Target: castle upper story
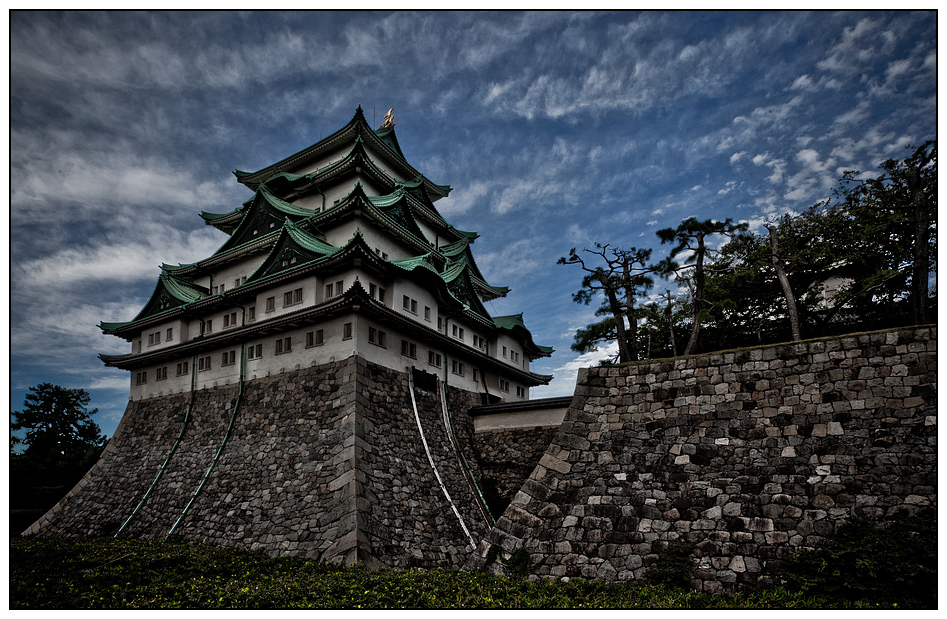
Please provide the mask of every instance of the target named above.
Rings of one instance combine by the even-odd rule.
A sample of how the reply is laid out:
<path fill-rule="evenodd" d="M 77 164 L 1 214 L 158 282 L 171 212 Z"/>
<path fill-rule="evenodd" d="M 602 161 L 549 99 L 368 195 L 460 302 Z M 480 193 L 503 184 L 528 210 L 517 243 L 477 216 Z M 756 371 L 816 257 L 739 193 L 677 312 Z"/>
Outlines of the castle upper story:
<path fill-rule="evenodd" d="M 448 384 L 482 394 L 484 402 L 527 401 L 530 388 L 550 381 L 551 377 L 532 372 L 529 363 L 553 351 L 534 342 L 520 315 L 490 316 L 483 303 L 507 295 L 510 288 L 488 284 L 471 252 L 478 233 L 457 230 L 442 217 L 434 203 L 448 196 L 452 188 L 432 182 L 407 162 L 397 140 L 390 112 L 379 129 L 369 127 L 360 107 L 346 126 L 309 147 L 255 172 L 235 171 L 236 179 L 254 194 L 229 213 L 201 213 L 202 220 L 225 235 L 221 247 L 209 257 L 191 264 L 163 265 L 153 293 L 138 315 L 128 322 L 100 323 L 101 330 L 130 342 L 127 355 L 99 355 L 107 365 L 131 371 L 131 399 L 236 383 L 357 355 L 394 370 L 417 368 L 435 374 Z"/>

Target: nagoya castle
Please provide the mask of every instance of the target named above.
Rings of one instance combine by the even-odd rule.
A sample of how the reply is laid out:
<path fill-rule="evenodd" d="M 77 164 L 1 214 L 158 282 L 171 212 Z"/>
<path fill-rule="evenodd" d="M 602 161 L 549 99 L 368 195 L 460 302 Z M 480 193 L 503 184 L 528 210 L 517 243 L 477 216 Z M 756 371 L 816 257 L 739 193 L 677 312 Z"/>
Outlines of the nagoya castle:
<path fill-rule="evenodd" d="M 378 130 L 368 125 L 360 108 L 346 126 L 314 145 L 256 172 L 235 174 L 254 196 L 230 213 L 200 215 L 227 238 L 213 255 L 192 264 L 163 266 L 152 297 L 130 322 L 101 324 L 103 331 L 128 341 L 128 354 L 101 357 L 107 365 L 130 371 L 129 406 L 98 462 L 60 502 L 23 533 L 44 536 L 125 536 L 182 539 L 371 567 L 511 570 L 526 563 L 532 577 L 641 581 L 672 544 L 692 545 L 690 587 L 712 593 L 779 584 L 787 557 L 820 546 L 853 516 L 884 522 L 910 516 L 936 523 L 937 473 L 936 324 L 579 370 L 573 397 L 529 400 L 529 389 L 552 379 L 532 372 L 529 363 L 552 352 L 534 342 L 520 315 L 491 317 L 483 303 L 509 292 L 486 281 L 470 250 L 478 235 L 452 228 L 434 207 L 451 189 L 428 180 L 405 160 L 389 113 Z"/>
<path fill-rule="evenodd" d="M 102 458 L 76 488 L 27 532 L 43 535 L 119 535 L 160 538 L 168 535 L 331 561 L 362 562 L 369 565 L 458 567 L 494 523 L 485 500 L 471 408 L 529 417 L 519 426 L 539 427 L 528 391 L 552 378 L 530 371 L 530 362 L 553 351 L 534 342 L 520 315 L 491 316 L 483 304 L 510 291 L 487 282 L 471 252 L 478 233 L 457 230 L 442 217 L 434 203 L 448 196 L 452 188 L 432 182 L 407 162 L 395 133 L 391 110 L 377 130 L 368 124 L 360 107 L 347 125 L 313 145 L 257 171 L 234 173 L 253 196 L 229 213 L 199 213 L 226 238 L 215 253 L 192 264 L 163 265 L 152 296 L 132 321 L 100 324 L 102 331 L 128 341 L 128 354 L 99 356 L 106 365 L 130 371 L 130 403 Z M 528 474 L 531 464 L 514 481 L 492 480 L 507 496 Z"/>

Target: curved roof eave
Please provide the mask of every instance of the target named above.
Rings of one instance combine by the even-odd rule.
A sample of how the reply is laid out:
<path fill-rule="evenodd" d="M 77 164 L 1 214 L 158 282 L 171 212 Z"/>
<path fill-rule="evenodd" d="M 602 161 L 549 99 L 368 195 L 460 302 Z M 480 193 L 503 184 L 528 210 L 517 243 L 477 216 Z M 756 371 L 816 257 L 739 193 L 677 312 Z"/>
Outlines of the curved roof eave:
<path fill-rule="evenodd" d="M 494 324 L 498 329 L 510 331 L 518 334 L 522 339 L 524 346 L 528 347 L 532 353 L 531 358 L 546 357 L 550 356 L 555 350 L 551 347 L 538 345 L 533 341 L 531 333 L 523 321 L 523 313 L 512 315 L 491 317 Z"/>

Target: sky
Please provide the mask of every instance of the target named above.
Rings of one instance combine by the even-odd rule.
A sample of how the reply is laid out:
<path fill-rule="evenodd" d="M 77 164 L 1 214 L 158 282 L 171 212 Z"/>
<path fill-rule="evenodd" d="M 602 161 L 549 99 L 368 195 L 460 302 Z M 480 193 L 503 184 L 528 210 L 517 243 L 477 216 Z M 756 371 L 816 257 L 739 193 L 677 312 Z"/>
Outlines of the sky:
<path fill-rule="evenodd" d="M 9 326 L 11 410 L 21 410 L 28 387 L 44 382 L 88 390 L 103 434 L 112 435 L 128 402 L 129 372 L 105 367 L 96 355 L 126 353 L 128 343 L 98 330 L 98 322 L 131 320 L 151 296 L 162 263 L 187 263 L 208 257 L 227 237 L 200 219 L 200 211 L 229 212 L 252 194 L 233 177 L 233 169 L 254 171 L 309 146 L 347 124 L 359 104 L 375 127 L 392 107 L 398 140 L 409 162 L 434 182 L 454 188 L 436 207 L 455 228 L 480 232 L 473 253 L 489 284 L 512 288 L 508 297 L 486 304 L 493 315 L 521 313 L 537 344 L 555 347 L 556 353 L 533 364 L 533 372 L 555 375 L 549 386 L 532 389 L 531 398 L 572 395 L 578 368 L 597 364 L 610 350 L 581 355 L 569 350 L 576 330 L 595 320 L 594 307 L 572 302 L 583 274 L 576 266 L 556 265 L 557 258 L 598 243 L 652 249 L 655 260 L 668 254 L 654 233 L 688 218 L 746 221 L 755 229 L 780 214 L 801 211 L 829 196 L 845 169 L 872 173 L 884 159 L 907 157 L 906 147 L 936 138 L 936 14 L 932 12 L 788 12 L 456 12 L 211 12 L 13 12 L 9 14 Z"/>

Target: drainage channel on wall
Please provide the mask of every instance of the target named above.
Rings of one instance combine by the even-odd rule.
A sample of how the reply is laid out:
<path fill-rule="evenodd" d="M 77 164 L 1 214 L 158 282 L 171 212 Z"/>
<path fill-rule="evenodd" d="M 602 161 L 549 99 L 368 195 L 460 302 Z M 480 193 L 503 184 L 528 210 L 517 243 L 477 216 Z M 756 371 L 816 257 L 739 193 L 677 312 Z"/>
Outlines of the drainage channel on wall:
<path fill-rule="evenodd" d="M 193 356 L 191 363 L 192 370 L 191 375 L 191 388 L 189 401 L 185 413 L 184 419 L 179 433 L 176 439 L 152 483 L 130 515 L 113 536 L 118 537 L 127 527 L 143 506 L 157 485 L 176 451 L 188 426 L 196 394 L 196 365 L 197 357 Z"/>
<path fill-rule="evenodd" d="M 409 390 L 416 421 L 423 446 L 427 455 L 429 462 L 442 491 L 444 495 L 451 507 L 470 543 L 472 549 L 476 549 L 476 543 L 470 533 L 440 476 L 427 443 L 421 421 L 414 391 L 413 371 L 409 367 L 407 372 L 409 383 Z"/>
<path fill-rule="evenodd" d="M 206 483 L 217 463 L 227 443 L 232 431 L 236 417 L 240 407 L 244 386 L 246 370 L 246 344 L 241 346 L 241 359 L 238 391 L 228 426 L 221 443 L 212 461 L 195 491 L 179 517 L 166 535 L 171 536 L 185 517 Z"/>

